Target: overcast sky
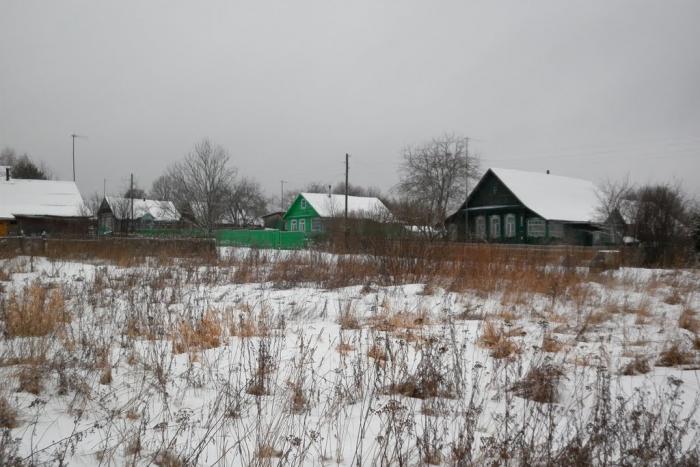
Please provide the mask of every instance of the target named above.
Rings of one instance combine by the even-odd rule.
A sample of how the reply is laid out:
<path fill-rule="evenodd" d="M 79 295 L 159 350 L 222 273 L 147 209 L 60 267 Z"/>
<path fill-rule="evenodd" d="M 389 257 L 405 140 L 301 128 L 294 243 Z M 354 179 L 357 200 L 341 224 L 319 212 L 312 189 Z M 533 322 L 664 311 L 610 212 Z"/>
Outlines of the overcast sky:
<path fill-rule="evenodd" d="M 181 158 L 204 136 L 225 147 L 241 173 L 258 179 L 270 195 L 277 195 L 281 178 L 298 187 L 315 180 L 333 184 L 342 179 L 344 152 L 350 152 L 350 182 L 389 190 L 396 182 L 401 148 L 447 132 L 470 136 L 484 166 L 545 171 L 598 181 L 630 177 L 636 182 L 677 181 L 697 196 L 700 189 L 700 1 L 436 1 L 171 1 L 0 1 L 0 146 L 9 146 L 50 164 L 59 179 L 71 178 L 71 132 L 88 135 L 77 143 L 77 177 L 84 196 L 101 188 L 105 177 L 110 192 L 125 187 L 130 171 L 146 189 L 168 164 Z"/>

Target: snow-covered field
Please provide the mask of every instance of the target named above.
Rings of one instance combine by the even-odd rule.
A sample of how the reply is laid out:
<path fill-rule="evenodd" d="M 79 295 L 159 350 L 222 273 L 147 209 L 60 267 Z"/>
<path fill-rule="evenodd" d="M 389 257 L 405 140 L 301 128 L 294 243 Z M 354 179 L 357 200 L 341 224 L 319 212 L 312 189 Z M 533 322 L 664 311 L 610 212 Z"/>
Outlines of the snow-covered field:
<path fill-rule="evenodd" d="M 311 271 L 315 277 L 338 272 L 329 265 L 341 260 L 329 254 L 271 253 L 222 248 L 219 261 L 208 264 L 182 260 L 167 262 L 152 260 L 126 265 L 19 257 L 0 260 L 0 419 L 4 432 L 0 446 L 0 464 L 141 465 L 480 465 L 486 463 L 524 465 L 697 464 L 700 440 L 698 427 L 700 299 L 699 271 L 623 269 L 592 274 L 582 267 L 569 272 L 554 264 L 540 272 L 548 284 L 531 284 L 532 270 L 485 286 L 454 287 L 443 278 L 417 283 L 368 281 L 332 287 L 297 275 Z M 288 269 L 303 261 L 305 269 Z"/>

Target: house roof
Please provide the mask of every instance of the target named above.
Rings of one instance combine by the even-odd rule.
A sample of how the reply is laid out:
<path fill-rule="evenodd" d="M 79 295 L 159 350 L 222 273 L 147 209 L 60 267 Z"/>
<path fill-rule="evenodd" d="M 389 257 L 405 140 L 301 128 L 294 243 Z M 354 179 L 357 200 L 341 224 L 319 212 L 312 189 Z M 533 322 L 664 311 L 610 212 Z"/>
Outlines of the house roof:
<path fill-rule="evenodd" d="M 15 179 L 6 180 L 4 176 L 0 180 L 0 219 L 12 219 L 16 216 L 44 216 L 67 217 L 87 217 L 82 197 L 74 181 Z"/>
<path fill-rule="evenodd" d="M 544 219 L 574 222 L 593 222 L 596 216 L 596 209 L 599 204 L 596 186 L 590 181 L 574 178 L 550 174 L 509 169 L 491 168 L 490 171 L 507 186 L 516 197 L 526 206 Z"/>
<path fill-rule="evenodd" d="M 172 222 L 180 220 L 180 214 L 171 201 L 164 201 L 145 199 L 139 199 L 133 198 L 133 205 L 134 213 L 133 218 L 138 219 L 148 215 L 155 221 L 162 222 Z M 105 199 L 109 205 L 115 218 L 120 219 L 126 219 L 130 218 L 131 198 L 112 197 L 108 195 Z"/>
<path fill-rule="evenodd" d="M 299 195 L 303 196 L 320 217 L 337 217 L 344 214 L 345 204 L 345 195 L 321 193 L 302 193 Z M 388 208 L 378 198 L 373 197 L 348 196 L 348 215 L 354 217 L 364 217 L 385 216 L 390 215 Z"/>

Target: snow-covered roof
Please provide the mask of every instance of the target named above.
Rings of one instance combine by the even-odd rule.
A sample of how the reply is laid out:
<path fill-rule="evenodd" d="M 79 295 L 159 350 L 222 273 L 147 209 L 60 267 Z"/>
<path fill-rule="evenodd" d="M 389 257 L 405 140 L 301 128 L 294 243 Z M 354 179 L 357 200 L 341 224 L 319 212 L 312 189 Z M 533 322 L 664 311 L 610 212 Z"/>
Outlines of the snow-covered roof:
<path fill-rule="evenodd" d="M 86 215 L 83 200 L 75 182 L 69 181 L 14 179 L 6 180 L 4 176 L 0 180 L 0 219 L 12 219 L 18 215 L 31 216 L 81 217 Z"/>
<path fill-rule="evenodd" d="M 306 200 L 321 217 L 337 217 L 344 215 L 345 203 L 345 195 L 321 193 L 300 193 Z M 348 196 L 348 215 L 357 218 L 384 218 L 390 215 L 388 208 L 378 198 L 372 197 Z"/>
<path fill-rule="evenodd" d="M 164 201 L 133 198 L 134 219 L 139 219 L 149 214 L 155 222 L 172 222 L 180 220 L 180 214 L 171 201 Z M 124 198 L 107 196 L 105 199 L 109 205 L 115 218 L 120 219 L 128 219 L 131 214 L 131 198 Z"/>
<path fill-rule="evenodd" d="M 599 203 L 596 186 L 590 181 L 550 174 L 509 169 L 491 168 L 490 170 L 502 181 L 523 204 L 543 218 L 549 220 L 557 220 L 573 222 L 593 222 L 596 216 L 596 209 Z"/>

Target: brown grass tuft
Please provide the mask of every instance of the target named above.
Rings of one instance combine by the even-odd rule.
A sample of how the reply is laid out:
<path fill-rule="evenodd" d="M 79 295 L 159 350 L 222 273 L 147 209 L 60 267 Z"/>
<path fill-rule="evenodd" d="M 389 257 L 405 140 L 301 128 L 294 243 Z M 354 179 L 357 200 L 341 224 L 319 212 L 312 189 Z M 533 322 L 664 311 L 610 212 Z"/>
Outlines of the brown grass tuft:
<path fill-rule="evenodd" d="M 14 428 L 18 425 L 17 420 L 17 414 L 15 410 L 4 397 L 0 397 L 0 428 L 7 428 L 11 429 Z"/>
<path fill-rule="evenodd" d="M 693 363 L 693 353 L 689 351 L 683 350 L 678 342 L 674 342 L 665 348 L 660 354 L 655 365 L 659 367 L 670 367 L 689 364 Z"/>
<path fill-rule="evenodd" d="M 272 446 L 267 444 L 263 444 L 258 447 L 257 454 L 256 454 L 258 458 L 281 458 L 284 453 L 280 450 L 276 449 Z"/>
<path fill-rule="evenodd" d="M 27 392 L 38 396 L 43 391 L 45 371 L 43 367 L 36 365 L 30 365 L 22 368 L 18 371 L 17 376 L 19 383 L 18 392 Z"/>
<path fill-rule="evenodd" d="M 9 297 L 5 314 L 5 331 L 8 337 L 28 337 L 45 336 L 61 329 L 64 324 L 70 322 L 70 314 L 66 311 L 65 302 L 59 289 L 50 290 L 38 283 L 34 283 L 27 286 L 18 294 L 13 292 Z"/>
<path fill-rule="evenodd" d="M 560 351 L 564 347 L 563 343 L 547 332 L 543 337 L 541 347 L 543 351 L 551 353 L 556 353 Z"/>
<path fill-rule="evenodd" d="M 509 338 L 512 336 L 519 336 L 523 335 L 523 331 L 519 328 L 513 329 L 506 332 L 502 327 L 496 327 L 493 321 L 488 320 L 484 322 L 483 329 L 478 342 L 480 345 L 491 350 L 490 356 L 497 359 L 508 358 L 520 352 L 520 347 Z"/>
<path fill-rule="evenodd" d="M 681 314 L 679 318 L 678 324 L 680 328 L 686 329 L 694 334 L 700 333 L 700 320 L 696 317 L 696 313 L 690 308 L 685 308 Z"/>
<path fill-rule="evenodd" d="M 185 320 L 181 322 L 177 333 L 173 341 L 173 351 L 176 353 L 182 353 L 190 351 L 196 351 L 209 349 L 218 347 L 221 343 L 221 336 L 222 330 L 220 321 L 213 311 L 204 314 L 202 318 L 193 325 Z"/>
<path fill-rule="evenodd" d="M 621 370 L 622 375 L 634 375 L 645 374 L 652 370 L 651 369 L 647 358 L 636 356 L 632 360 L 625 365 Z"/>

